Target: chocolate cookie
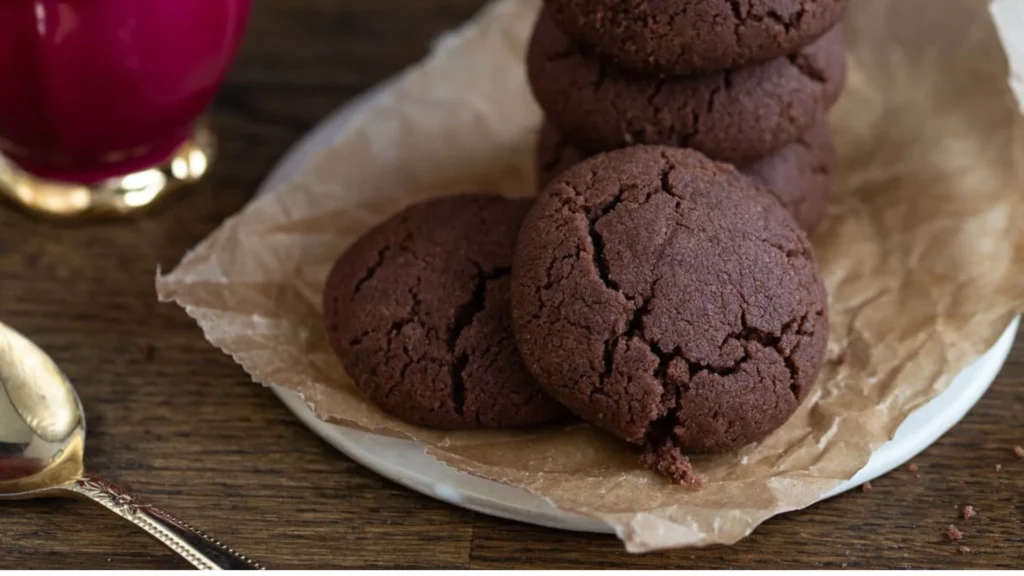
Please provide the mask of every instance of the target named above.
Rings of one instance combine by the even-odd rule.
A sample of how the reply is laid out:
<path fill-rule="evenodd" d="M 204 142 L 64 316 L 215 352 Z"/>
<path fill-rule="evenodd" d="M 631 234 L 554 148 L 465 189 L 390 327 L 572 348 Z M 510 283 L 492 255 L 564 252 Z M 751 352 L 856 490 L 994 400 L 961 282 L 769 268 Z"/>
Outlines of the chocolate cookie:
<path fill-rule="evenodd" d="M 827 296 L 807 238 L 781 206 L 755 182 L 726 164 L 714 162 L 692 150 L 640 145 L 596 156 L 565 172 L 543 191 L 521 228 L 512 274 L 512 313 L 517 343 L 525 364 L 546 390 L 577 414 L 624 439 L 648 447 L 647 465 L 678 477 L 686 474 L 678 451 L 696 453 L 724 452 L 763 438 L 789 418 L 814 383 L 823 362 L 827 337 Z"/>
<path fill-rule="evenodd" d="M 830 176 L 835 158 L 835 152 L 827 122 L 821 121 L 793 143 L 752 164 L 739 168 L 742 172 L 764 184 L 796 219 L 799 225 L 809 233 L 814 231 L 825 216 L 832 185 Z M 586 155 L 563 138 L 551 123 L 545 123 L 540 136 L 537 161 L 539 188 L 543 189 L 549 182 L 564 171 L 585 159 Z"/>
<path fill-rule="evenodd" d="M 793 143 L 765 158 L 740 168 L 742 172 L 765 185 L 794 217 L 799 225 L 808 233 L 815 231 L 826 215 L 832 188 L 831 175 L 835 161 L 835 151 L 827 121 L 823 121 L 804 134 Z"/>
<path fill-rule="evenodd" d="M 845 78 L 845 58 L 841 28 L 837 27 L 793 56 L 777 58 L 763 64 L 705 76 L 668 79 L 621 72 L 583 52 L 558 29 L 545 10 L 539 21 L 528 53 L 528 72 L 534 95 L 549 118 L 565 137 L 589 153 L 610 150 L 634 144 L 659 144 L 696 148 L 714 159 L 741 165 L 750 163 L 790 143 L 822 119 L 827 108 L 839 97 Z"/>
<path fill-rule="evenodd" d="M 327 280 L 324 293 L 324 312 L 329 342 L 358 386 L 378 405 L 406 421 L 425 426 L 446 429 L 525 427 L 547 423 L 562 417 L 564 409 L 541 390 L 523 366 L 515 347 L 509 311 L 510 269 L 519 226 L 530 207 L 530 201 L 487 196 L 462 196 L 430 201 L 407 208 L 360 238 L 337 262 Z"/>
<path fill-rule="evenodd" d="M 645 73 L 678 76 L 710 73 L 736 68 L 792 53 L 819 37 L 841 20 L 848 0 L 677 0 L 656 2 L 631 0 L 545 0 L 553 19 L 574 40 L 619 67 Z"/>

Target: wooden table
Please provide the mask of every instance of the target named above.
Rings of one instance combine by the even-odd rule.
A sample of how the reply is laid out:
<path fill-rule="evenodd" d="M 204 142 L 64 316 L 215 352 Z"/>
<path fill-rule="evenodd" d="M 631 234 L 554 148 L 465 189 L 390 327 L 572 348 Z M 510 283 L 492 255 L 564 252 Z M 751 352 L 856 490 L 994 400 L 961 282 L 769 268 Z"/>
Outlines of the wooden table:
<path fill-rule="evenodd" d="M 966 420 L 919 458 L 920 480 L 904 469 L 875 482 L 872 493 L 850 493 L 804 511 L 772 520 L 736 547 L 629 556 L 613 537 L 564 533 L 485 517 L 413 493 L 375 475 L 337 453 L 301 425 L 270 392 L 252 384 L 231 360 L 207 344 L 192 321 L 178 307 L 157 304 L 153 286 L 156 267 L 172 268 L 184 252 L 241 207 L 286 148 L 334 108 L 424 55 L 435 35 L 465 20 L 483 3 L 479 0 L 257 0 L 245 49 L 214 106 L 213 119 L 221 141 L 221 157 L 207 182 L 143 220 L 97 225 L 53 225 L 0 208 L 0 316 L 47 349 L 77 385 L 89 415 L 88 464 L 93 471 L 129 485 L 193 523 L 275 568 L 354 567 L 469 567 L 856 568 L 1024 567 L 1024 462 L 1014 459 L 1012 447 L 1024 443 L 1024 340 L 1019 340 L 1002 375 Z M 185 564 L 131 526 L 89 505 L 72 502 L 29 502 L 0 505 L 0 568 L 185 568 Z M 963 527 L 971 553 L 961 555 L 944 534 L 951 522 Z M 967 503 L 977 508 L 978 518 L 960 522 L 959 509 Z M 156 348 L 151 361 L 140 351 L 149 344 Z"/>

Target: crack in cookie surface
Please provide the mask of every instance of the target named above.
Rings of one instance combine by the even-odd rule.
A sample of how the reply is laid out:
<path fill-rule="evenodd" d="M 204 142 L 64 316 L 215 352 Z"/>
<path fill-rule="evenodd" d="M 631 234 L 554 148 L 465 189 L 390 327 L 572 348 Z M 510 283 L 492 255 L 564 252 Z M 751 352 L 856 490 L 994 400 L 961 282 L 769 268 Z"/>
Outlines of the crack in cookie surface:
<path fill-rule="evenodd" d="M 507 278 L 511 273 L 511 266 L 501 266 L 489 272 L 485 272 L 478 264 L 473 263 L 477 270 L 477 279 L 470 299 L 460 306 L 456 311 L 453 324 L 449 330 L 447 341 L 449 349 L 455 358 L 451 371 L 453 403 L 456 412 L 460 415 L 464 414 L 466 391 L 463 373 L 469 361 L 469 354 L 465 351 L 458 348 L 459 339 L 467 328 L 472 325 L 477 316 L 484 310 L 486 304 L 487 292 L 489 284 Z"/>

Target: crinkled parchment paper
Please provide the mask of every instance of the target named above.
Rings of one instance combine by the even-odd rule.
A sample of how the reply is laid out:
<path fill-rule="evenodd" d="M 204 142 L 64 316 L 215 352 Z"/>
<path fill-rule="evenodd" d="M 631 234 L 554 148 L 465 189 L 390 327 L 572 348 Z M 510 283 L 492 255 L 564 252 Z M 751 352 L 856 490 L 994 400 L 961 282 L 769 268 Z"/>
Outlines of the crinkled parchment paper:
<path fill-rule="evenodd" d="M 855 0 L 847 17 L 850 76 L 847 92 L 831 114 L 841 158 L 831 216 L 813 240 L 832 296 L 830 357 L 849 356 L 845 363 L 829 362 L 816 390 L 791 421 L 759 445 L 695 463 L 707 482 L 700 492 L 676 487 L 640 469 L 631 450 L 583 424 L 525 433 L 439 433 L 405 425 L 372 406 L 355 389 L 326 344 L 320 320 L 320 286 L 333 260 L 360 234 L 404 206 L 428 197 L 475 190 L 495 190 L 510 195 L 533 195 L 533 149 L 541 115 L 528 90 L 522 60 L 540 0 L 501 0 L 489 6 L 458 32 L 443 39 L 427 60 L 401 75 L 355 117 L 342 137 L 312 160 L 299 175 L 229 219 L 157 284 L 160 299 L 180 303 L 198 322 L 209 341 L 231 355 L 260 384 L 274 383 L 298 391 L 324 420 L 421 441 L 433 455 L 456 468 L 532 490 L 567 510 L 608 521 L 632 551 L 738 541 L 772 515 L 807 506 L 864 467 L 872 450 L 889 439 L 907 415 L 942 391 L 957 373 L 990 347 L 1024 305 L 1024 181 L 1020 175 L 1019 116 L 999 35 L 1024 55 L 1021 0 L 998 1 L 999 34 L 984 0 Z"/>

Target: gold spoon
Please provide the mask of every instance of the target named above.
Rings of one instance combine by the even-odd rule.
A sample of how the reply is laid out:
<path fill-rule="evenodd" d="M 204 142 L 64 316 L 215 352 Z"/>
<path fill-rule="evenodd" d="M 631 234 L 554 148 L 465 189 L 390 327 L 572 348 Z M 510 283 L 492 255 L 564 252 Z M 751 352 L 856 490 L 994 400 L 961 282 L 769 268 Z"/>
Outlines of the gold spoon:
<path fill-rule="evenodd" d="M 259 565 L 163 511 L 146 503 L 105 480 L 84 473 L 83 462 L 86 428 L 84 411 L 72 385 L 49 356 L 29 340 L 0 322 L 0 501 L 53 497 L 68 497 L 91 500 L 140 527 L 199 569 L 262 569 Z"/>

